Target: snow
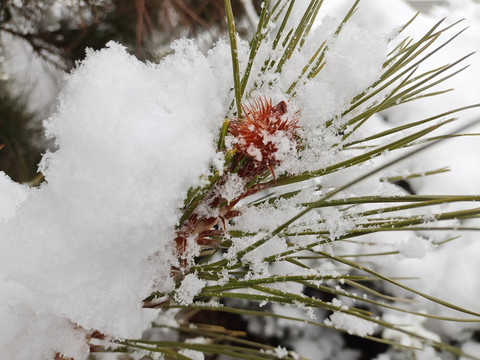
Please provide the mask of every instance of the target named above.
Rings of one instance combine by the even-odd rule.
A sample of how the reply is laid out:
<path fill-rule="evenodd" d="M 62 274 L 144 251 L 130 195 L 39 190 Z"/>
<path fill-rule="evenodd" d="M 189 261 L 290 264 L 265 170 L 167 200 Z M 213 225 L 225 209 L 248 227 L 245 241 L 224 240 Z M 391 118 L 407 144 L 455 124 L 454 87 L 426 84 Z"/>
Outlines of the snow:
<path fill-rule="evenodd" d="M 282 359 L 284 357 L 288 356 L 288 352 L 286 348 L 279 346 L 275 348 L 275 354 L 277 357 L 278 358 Z"/>
<path fill-rule="evenodd" d="M 377 324 L 373 322 L 348 314 L 340 312 L 334 312 L 329 318 L 324 321 L 325 325 L 333 326 L 338 329 L 342 329 L 346 330 L 349 334 L 354 335 L 363 336 L 372 335 L 377 327 Z"/>
<path fill-rule="evenodd" d="M 313 163 L 316 168 L 326 167 L 334 162 L 338 162 L 341 155 L 335 145 L 339 140 L 335 127 L 326 128 L 321 125 L 341 114 L 348 106 L 352 98 L 361 93 L 379 77 L 382 71 L 382 65 L 386 58 L 388 37 L 386 35 L 367 32 L 353 23 L 346 23 L 339 37 L 330 37 L 338 25 L 338 19 L 327 17 L 322 19 L 311 35 L 312 42 L 303 51 L 303 59 L 294 59 L 282 70 L 287 73 L 287 81 L 296 80 L 288 78 L 288 72 L 297 74 L 299 66 L 303 67 L 311 55 L 320 45 L 324 39 L 328 40 L 328 50 L 325 56 L 326 64 L 317 77 L 303 86 L 297 89 L 296 106 L 301 110 L 299 135 L 307 145 L 300 158 L 295 159 L 293 163 L 288 162 L 281 167 L 292 173 L 300 173 L 311 169 Z M 334 125 L 341 126 L 340 120 Z M 342 122 L 349 119 L 343 118 Z"/>
<path fill-rule="evenodd" d="M 21 203 L 27 199 L 29 190 L 28 191 L 28 187 L 15 183 L 4 173 L 0 171 L 0 203 L 3 205 L 0 208 L 0 222 L 6 222 L 11 219 L 14 215 L 17 209 L 21 204 Z"/>
<path fill-rule="evenodd" d="M 479 354 L 480 352 L 480 345 L 478 342 L 472 341 L 467 341 L 462 347 L 462 351 L 468 354 Z M 466 360 L 469 358 L 466 356 L 462 356 L 461 355 L 460 360 Z"/>
<path fill-rule="evenodd" d="M 276 359 L 285 359 L 290 357 L 294 359 L 300 359 L 300 357 L 296 353 L 289 351 L 284 347 L 280 346 L 278 346 L 273 350 L 261 350 L 262 353 L 266 353 L 266 354 L 275 356 Z"/>
<path fill-rule="evenodd" d="M 192 338 L 186 339 L 186 343 L 193 344 L 208 344 L 211 340 L 207 338 L 199 336 L 199 337 Z"/>
<path fill-rule="evenodd" d="M 207 283 L 203 280 L 199 279 L 196 274 L 191 273 L 185 276 L 181 283 L 180 287 L 176 291 L 174 297 L 175 301 L 182 305 L 188 305 L 192 303 L 194 298 L 203 288 Z"/>
<path fill-rule="evenodd" d="M 0 229 L 0 280 L 2 289 L 13 289 L 0 294 L 0 312 L 10 316 L 2 319 L 2 327 L 9 329 L 31 329 L 15 339 L 0 337 L 1 360 L 13 358 L 5 354 L 32 343 L 37 333 L 33 329 L 57 328 L 58 337 L 48 337 L 37 354 L 55 353 L 65 348 L 80 349 L 72 355 L 78 360 L 86 358 L 84 331 L 96 330 L 115 337 L 138 337 L 144 329 L 142 300 L 154 290 L 169 291 L 175 286 L 170 276 L 170 267 L 176 263 L 173 246 L 174 230 L 187 189 L 199 183 L 199 176 L 206 172 L 213 156 L 217 125 L 213 121 L 223 118 L 222 85 L 217 85 L 214 69 L 191 41 L 174 43 L 176 52 L 158 65 L 144 64 L 127 54 L 122 46 L 111 42 L 105 50 L 88 53 L 86 58 L 70 76 L 60 96 L 56 114 L 45 122 L 46 133 L 55 140 L 57 150 L 44 156 L 41 167 L 47 181 L 39 188 L 28 189 L 13 183 L 4 174 L 0 179 L 2 201 L 0 213 L 4 222 Z M 20 353 L 15 359 L 32 359 L 31 355 Z"/>
<path fill-rule="evenodd" d="M 400 257 L 376 260 L 379 271 L 392 277 L 416 277 L 404 283 L 409 286 L 468 309 L 479 309 L 476 300 L 480 291 L 474 274 L 478 273 L 477 261 L 480 249 L 477 244 L 477 235 L 472 232 L 463 232 L 461 239 L 434 248 L 431 241 L 440 241 L 456 235 L 452 233 L 441 234 L 437 233 L 416 234 L 397 236 L 390 232 L 389 237 L 400 251 Z M 398 169 L 407 169 L 414 172 L 423 167 L 424 170 L 450 166 L 450 172 L 429 177 L 408 180 L 417 194 L 460 194 L 479 193 L 480 167 L 476 166 L 478 162 L 478 138 L 463 138 L 446 141 L 404 163 Z M 467 60 L 466 64 L 473 64 L 466 70 L 435 90 L 455 88 L 455 91 L 441 96 L 406 104 L 387 110 L 384 114 L 388 123 L 376 121 L 366 127 L 377 131 L 386 124 L 392 126 L 403 124 L 452 108 L 480 102 L 480 91 L 478 87 L 480 75 L 480 57 L 476 54 Z M 433 16 L 421 14 L 407 31 L 408 35 L 416 37 L 428 30 L 442 16 L 448 16 L 446 25 L 462 18 L 468 19 L 457 30 L 469 25 L 469 29 L 429 61 L 428 67 L 437 67 L 444 63 L 453 62 L 458 58 L 477 49 L 480 42 L 478 13 L 480 6 L 472 1 L 451 1 L 451 7 L 438 7 L 431 12 Z M 415 11 L 401 1 L 386 1 L 365 0 L 351 20 L 371 31 L 389 33 L 414 15 Z M 420 325 L 412 317 L 399 322 L 423 329 L 423 334 L 429 334 L 437 339 L 435 333 L 457 339 L 464 339 L 468 332 L 479 328 L 475 323 L 430 322 Z M 422 301 L 411 305 L 410 309 L 424 310 L 432 314 L 461 317 L 462 315 L 429 302 Z M 337 2 L 326 2 L 327 6 L 324 10 L 334 14 L 343 10 L 348 6 L 348 0 Z M 480 113 L 477 109 L 460 113 L 458 126 L 478 117 Z M 405 296 L 406 292 L 390 285 L 388 289 L 398 296 Z M 472 132 L 478 132 L 478 125 L 468 130 Z M 478 226 L 478 223 L 462 223 L 462 225 Z M 383 336 L 392 339 L 387 331 Z M 425 352 L 434 353 L 431 348 Z M 381 234 L 374 237 L 380 239 Z"/>
<path fill-rule="evenodd" d="M 402 242 L 398 248 L 400 254 L 406 258 L 417 258 L 422 259 L 433 247 L 432 242 L 422 237 L 418 236 L 410 236 L 406 241 Z"/>
<path fill-rule="evenodd" d="M 416 280 L 407 280 L 407 285 L 466 308 L 479 310 L 476 301 L 480 290 L 474 274 L 478 273 L 477 259 L 480 255 L 476 232 L 462 232 L 462 237 L 448 244 L 437 247 L 432 243 L 454 237 L 454 233 L 412 233 L 398 234 L 394 233 L 369 235 L 365 240 L 385 244 L 391 243 L 391 249 L 400 250 L 397 257 L 383 257 L 375 259 L 378 271 L 393 277 L 414 277 Z M 402 163 L 394 171 L 412 173 L 450 166 L 450 172 L 428 177 L 408 180 L 417 194 L 479 194 L 480 166 L 475 166 L 478 162 L 479 144 L 477 137 L 465 137 L 447 141 Z M 377 133 L 387 128 L 417 120 L 454 108 L 480 102 L 480 57 L 476 53 L 464 63 L 473 65 L 434 90 L 455 88 L 455 92 L 406 104 L 387 110 L 382 114 L 388 122 L 375 115 L 361 130 L 364 134 Z M 457 28 L 469 27 L 463 34 L 427 62 L 424 67 L 433 68 L 456 61 L 460 57 L 478 49 L 480 29 L 479 13 L 480 5 L 473 1 L 450 1 L 450 7 L 435 7 L 430 15 L 422 13 L 404 34 L 417 38 L 428 30 L 443 16 L 447 16 L 445 27 L 463 17 L 467 20 Z M 363 0 L 351 21 L 361 28 L 377 34 L 384 34 L 387 39 L 398 30 L 400 26 L 414 16 L 415 10 L 402 1 Z M 430 322 L 420 325 L 413 318 L 402 319 L 402 323 L 420 327 L 424 333 L 438 340 L 438 333 L 461 341 L 479 325 L 474 323 Z M 327 15 L 339 18 L 346 12 L 354 1 L 326 1 L 322 7 L 320 16 Z M 406 307 L 417 310 L 426 309 L 427 313 L 463 317 L 458 313 L 429 302 L 422 301 Z M 352 173 L 342 170 L 341 174 L 325 177 L 322 181 L 323 186 L 341 183 Z M 460 112 L 460 120 L 450 130 L 480 116 L 479 109 Z M 348 190 L 353 194 L 372 193 L 372 181 Z M 311 92 L 308 85 L 303 89 L 302 100 L 314 95 L 329 96 L 331 92 Z M 416 354 L 417 358 L 428 359 L 437 358 L 433 349 L 426 347 L 424 352 Z M 399 296 L 405 296 L 406 292 L 389 285 L 388 290 Z M 302 125 L 307 126 L 306 121 L 302 103 L 298 105 L 302 110 Z M 305 340 L 298 338 L 296 348 L 305 347 Z M 463 226 L 478 226 L 478 222 L 460 222 Z M 328 105 L 317 112 L 330 114 Z M 478 125 L 467 130 L 471 132 L 479 132 Z M 326 19 L 318 23 L 319 27 L 329 23 Z M 329 161 L 331 155 L 319 161 Z M 327 144 L 328 138 L 324 138 L 323 145 Z M 341 247 L 336 245 L 336 250 L 340 251 Z M 451 31 L 450 36 L 454 35 L 456 31 Z M 395 46 L 395 41 L 389 45 Z"/>
<path fill-rule="evenodd" d="M 87 337 L 95 330 L 116 338 L 140 337 L 153 315 L 142 309 L 142 300 L 154 291 L 174 292 L 173 299 L 181 305 L 190 305 L 207 283 L 194 273 L 186 274 L 176 289 L 170 270 L 178 264 L 173 240 L 186 192 L 191 186 L 205 185 L 201 178 L 213 167 L 223 172 L 223 159 L 216 152 L 216 139 L 232 98 L 230 46 L 222 40 L 204 56 L 193 41 L 183 40 L 172 43 L 173 53 L 157 65 L 140 63 L 119 44 L 111 43 L 104 50 L 88 52 L 85 60 L 70 74 L 58 99 L 57 112 L 44 123 L 47 136 L 54 140 L 57 149 L 44 155 L 40 167 L 47 181 L 36 189 L 14 183 L 0 172 L 0 323 L 0 360 L 52 359 L 57 352 L 79 360 L 88 358 Z M 278 174 L 289 172 L 295 174 L 339 162 L 345 156 L 338 146 L 337 128 L 349 119 L 338 117 L 348 107 L 352 98 L 365 90 L 380 76 L 387 52 L 396 44 L 388 42 L 401 24 L 413 17 L 414 11 L 400 0 L 365 0 L 338 37 L 332 37 L 339 20 L 353 1 L 326 1 L 321 18 L 305 46 L 285 63 L 281 76 L 272 69 L 250 96 L 268 96 L 275 103 L 286 100 L 285 93 L 321 42 L 327 40 L 326 66 L 315 79 L 296 88 L 296 98 L 288 102 L 288 109 L 300 109 L 298 132 L 305 148 L 298 157 L 291 139 L 277 134 L 264 139 L 278 148 Z M 366 239 L 386 248 L 399 250 L 399 255 L 376 261 L 376 269 L 393 277 L 415 276 L 407 285 L 478 312 L 479 283 L 472 274 L 478 273 L 480 249 L 475 235 L 466 234 L 462 240 L 435 247 L 435 236 L 412 232 L 407 234 L 371 235 Z M 449 141 L 402 164 L 395 172 L 407 173 L 424 164 L 433 169 L 451 165 L 450 173 L 410 181 L 417 194 L 479 193 L 480 169 L 476 164 L 480 146 L 475 137 Z M 231 266 L 238 261 L 237 254 L 303 210 L 308 203 L 357 175 L 358 167 L 322 178 L 321 187 L 314 195 L 312 182 L 293 197 L 253 206 L 247 201 L 238 207 L 242 213 L 229 229 L 259 232 L 255 236 L 236 239 L 224 256 Z M 478 54 L 468 60 L 475 65 L 443 86 L 462 89 L 455 94 L 406 104 L 384 112 L 386 122 L 376 115 L 361 129 L 365 134 L 420 119 L 442 111 L 480 101 L 480 71 Z M 325 335 L 324 329 L 303 334 L 299 327 L 288 341 L 304 355 L 311 354 L 317 358 L 355 358 L 357 352 L 341 349 L 344 341 L 337 335 Z M 465 1 L 451 1 L 460 14 L 469 15 L 471 28 L 427 66 L 437 67 L 471 51 L 474 44 L 480 44 L 480 5 Z M 241 259 L 251 267 L 244 279 L 290 273 L 296 266 L 282 262 L 270 267 L 262 259 L 291 249 L 283 237 L 275 236 Z M 304 227 L 329 233 L 332 241 L 356 226 L 355 211 L 328 208 L 306 214 L 301 220 Z M 435 341 L 441 333 L 460 340 L 465 331 L 479 330 L 475 323 L 446 323 L 434 326 L 418 317 L 385 313 L 382 318 Z M 325 320 L 325 324 L 360 336 L 373 335 L 378 324 L 338 311 Z M 401 190 L 372 179 L 349 189 L 342 197 L 370 194 L 399 194 Z M 230 173 L 220 189 L 223 199 L 232 201 L 242 194 L 246 179 Z M 422 14 L 406 33 L 418 37 L 438 20 Z M 408 309 L 451 316 L 451 312 L 432 303 L 418 302 L 406 305 Z M 399 331 L 385 329 L 382 337 L 408 345 L 422 345 Z M 321 260 L 313 274 L 338 275 L 344 270 L 329 261 Z M 184 257 L 191 266 L 200 249 L 191 237 Z M 299 302 L 294 315 L 317 317 L 323 314 Z M 240 40 L 238 52 L 241 69 L 248 60 L 248 43 Z M 262 66 L 271 44 L 260 47 L 253 74 Z M 173 313 L 162 315 L 156 321 L 165 325 L 177 324 Z M 351 248 L 350 244 L 329 244 L 328 253 Z M 282 283 L 281 290 L 300 293 L 302 286 Z M 180 353 L 195 359 L 203 359 L 201 352 L 185 349 Z M 278 334 L 285 324 L 269 321 L 271 333 Z M 460 124 L 479 116 L 478 110 L 463 114 Z M 215 216 L 215 210 L 199 206 L 197 214 Z M 260 162 L 263 154 L 254 146 L 247 151 Z M 423 359 L 436 358 L 433 348 L 426 347 Z M 319 241 L 313 237 L 303 237 L 297 246 Z M 404 295 L 403 291 L 391 285 L 388 289 L 393 295 Z M 274 312 L 290 314 L 283 306 L 274 305 Z M 275 350 L 278 357 L 288 355 L 284 347 Z M 448 11 L 437 7 L 433 12 L 436 17 Z M 479 345 L 469 342 L 463 346 L 474 351 Z M 327 129 L 323 124 L 334 117 L 334 126 Z M 227 270 L 221 274 L 223 283 L 229 279 Z M 385 152 L 380 162 L 391 156 Z"/>
<path fill-rule="evenodd" d="M 2 320 L 2 326 L 0 327 L 1 345 L 1 350 L 0 359 L 53 359 L 56 352 L 60 352 L 69 357 L 82 359 L 87 357 L 89 350 L 85 340 L 86 336 L 85 332 L 80 330 L 68 320 L 48 313 L 36 313 L 29 306 L 17 301 L 15 304 L 4 303 L 3 298 L 0 304 L 0 317 Z M 0 285 L 2 289 L 2 298 L 4 295 L 4 291 L 10 293 L 12 289 L 0 279 Z"/>
<path fill-rule="evenodd" d="M 376 323 L 359 317 L 343 312 L 344 311 L 348 310 L 348 307 L 335 297 L 332 301 L 332 305 L 337 307 L 341 310 L 337 311 L 334 311 L 328 318 L 324 320 L 324 324 L 343 330 L 347 331 L 351 335 L 365 336 L 373 334 L 378 326 Z"/>
<path fill-rule="evenodd" d="M 357 360 L 360 356 L 360 352 L 357 350 L 348 349 L 345 344 L 340 334 L 335 333 L 331 334 L 326 332 L 322 329 L 312 327 L 308 329 L 304 335 L 296 341 L 295 346 L 300 354 L 308 359 L 325 360 Z"/>
<path fill-rule="evenodd" d="M 410 331 L 420 336 L 430 339 L 434 341 L 440 341 L 440 337 L 436 334 L 426 329 L 423 325 L 425 322 L 425 318 L 420 318 L 412 316 L 408 314 L 404 314 L 400 315 L 391 313 L 386 313 L 383 318 L 388 321 L 395 325 L 403 330 Z M 391 340 L 395 340 L 404 345 L 417 347 L 421 347 L 421 343 L 417 340 L 405 334 L 392 329 L 384 329 L 384 337 Z"/>
<path fill-rule="evenodd" d="M 244 188 L 246 184 L 244 180 L 236 173 L 229 173 L 225 183 L 220 190 L 222 197 L 229 202 L 236 199 L 238 197 L 243 194 Z"/>
<path fill-rule="evenodd" d="M 198 351 L 187 349 L 181 349 L 178 353 L 187 357 L 193 360 L 204 360 L 204 354 Z"/>

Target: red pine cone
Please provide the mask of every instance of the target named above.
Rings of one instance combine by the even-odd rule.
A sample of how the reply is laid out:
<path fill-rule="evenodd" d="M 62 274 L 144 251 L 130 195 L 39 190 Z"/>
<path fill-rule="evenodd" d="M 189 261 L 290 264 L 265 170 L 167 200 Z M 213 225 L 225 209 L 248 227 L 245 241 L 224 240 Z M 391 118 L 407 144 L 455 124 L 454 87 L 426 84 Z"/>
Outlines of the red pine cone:
<path fill-rule="evenodd" d="M 259 97 L 255 99 L 249 100 L 247 104 L 242 105 L 243 114 L 243 118 L 233 117 L 229 129 L 230 136 L 233 136 L 232 146 L 240 153 L 253 159 L 257 166 L 265 166 L 269 168 L 280 163 L 279 156 L 280 145 L 286 140 L 289 142 L 295 141 L 297 134 L 298 113 L 289 114 L 287 108 L 287 104 L 284 100 L 273 106 L 272 100 L 265 97 Z"/>

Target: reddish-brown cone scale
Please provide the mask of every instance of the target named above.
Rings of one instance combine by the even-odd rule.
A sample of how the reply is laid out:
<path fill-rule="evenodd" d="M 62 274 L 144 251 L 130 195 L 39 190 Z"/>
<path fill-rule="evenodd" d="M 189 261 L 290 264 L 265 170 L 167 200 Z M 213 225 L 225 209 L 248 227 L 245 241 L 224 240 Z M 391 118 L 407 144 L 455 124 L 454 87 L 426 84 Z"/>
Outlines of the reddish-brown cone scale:
<path fill-rule="evenodd" d="M 243 114 L 243 118 L 233 118 L 229 128 L 229 132 L 234 138 L 233 147 L 240 153 L 251 158 L 257 166 L 266 167 L 272 170 L 273 165 L 278 165 L 279 162 L 276 156 L 278 150 L 277 145 L 272 139 L 280 134 L 291 141 L 297 138 L 298 120 L 297 113 L 289 116 L 287 109 L 287 103 L 282 101 L 275 105 L 272 104 L 272 100 L 265 97 L 260 97 L 251 100 L 246 104 L 242 105 Z"/>
<path fill-rule="evenodd" d="M 263 189 L 262 187 L 253 187 L 238 195 L 235 199 L 228 201 L 216 190 L 223 187 L 227 180 L 226 176 L 242 162 L 242 164 L 237 171 L 238 176 L 248 182 L 256 176 L 260 175 L 269 170 L 274 175 L 273 166 L 280 164 L 277 155 L 277 140 L 297 141 L 297 131 L 298 113 L 292 114 L 288 113 L 286 101 L 282 101 L 275 105 L 272 104 L 272 100 L 265 97 L 259 97 L 242 106 L 243 118 L 233 118 L 229 127 L 229 135 L 233 138 L 232 145 L 240 156 L 235 160 L 225 172 L 224 176 L 216 183 L 216 187 L 203 198 L 202 202 L 207 208 L 218 209 L 218 215 L 213 216 L 203 215 L 193 212 L 185 221 L 178 231 L 175 240 L 177 251 L 182 256 L 187 250 L 187 238 L 194 238 L 201 249 L 218 248 L 225 235 L 227 221 L 239 215 L 239 211 L 234 208 L 240 200 Z M 179 266 L 172 269 L 172 274 L 182 276 L 188 265 L 186 259 Z"/>

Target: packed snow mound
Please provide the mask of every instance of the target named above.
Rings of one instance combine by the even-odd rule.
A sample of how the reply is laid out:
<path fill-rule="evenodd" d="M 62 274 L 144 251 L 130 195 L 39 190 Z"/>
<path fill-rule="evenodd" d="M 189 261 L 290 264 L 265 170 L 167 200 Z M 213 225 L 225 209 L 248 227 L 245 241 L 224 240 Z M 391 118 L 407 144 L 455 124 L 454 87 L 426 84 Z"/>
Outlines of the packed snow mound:
<path fill-rule="evenodd" d="M 41 166 L 46 182 L 39 188 L 29 189 L 14 183 L 3 174 L 0 178 L 0 219 L 0 316 L 3 329 L 16 329 L 17 336 L 0 336 L 0 359 L 45 359 L 59 351 L 78 360 L 86 358 L 85 336 L 80 329 L 95 330 L 116 337 L 138 337 L 144 329 L 142 317 L 142 300 L 154 290 L 166 291 L 175 287 L 169 273 L 176 260 L 174 253 L 174 229 L 187 189 L 200 183 L 200 175 L 207 172 L 215 153 L 216 119 L 222 121 L 225 111 L 225 91 L 208 60 L 191 41 L 181 41 L 174 45 L 175 52 L 158 65 L 142 63 L 127 53 L 124 47 L 111 42 L 102 51 L 89 51 L 86 58 L 70 76 L 59 98 L 57 113 L 45 122 L 47 134 L 55 139 L 57 150 L 44 156 Z M 34 341 L 36 337 L 57 328 L 58 336 L 41 336 L 42 342 Z M 26 354 L 15 352 L 22 347 L 29 350 Z"/>

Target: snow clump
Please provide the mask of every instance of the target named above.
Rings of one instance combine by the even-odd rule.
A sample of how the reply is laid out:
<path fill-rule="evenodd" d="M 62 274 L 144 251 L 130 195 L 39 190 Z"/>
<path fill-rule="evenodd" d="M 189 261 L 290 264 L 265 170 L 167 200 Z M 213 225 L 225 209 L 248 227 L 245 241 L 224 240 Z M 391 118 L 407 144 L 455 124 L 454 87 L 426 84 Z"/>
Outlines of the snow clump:
<path fill-rule="evenodd" d="M 377 326 L 377 324 L 368 320 L 362 319 L 356 316 L 355 316 L 340 312 L 334 312 L 329 318 L 324 321 L 325 325 L 333 326 L 338 329 L 346 330 L 349 334 L 354 335 L 362 336 L 362 337 L 373 334 Z"/>
<path fill-rule="evenodd" d="M 0 338 L 0 360 L 53 359 L 57 352 L 81 360 L 88 356 L 87 333 L 94 330 L 118 338 L 139 337 L 144 329 L 142 300 L 152 292 L 173 290 L 175 284 L 170 277 L 171 267 L 177 262 L 174 252 L 174 228 L 179 218 L 179 209 L 188 189 L 198 184 L 200 175 L 207 172 L 215 153 L 215 138 L 218 126 L 213 120 L 224 118 L 226 85 L 221 83 L 207 58 L 191 41 L 181 41 L 174 44 L 175 53 L 156 65 L 143 63 L 127 53 L 124 47 L 111 42 L 101 51 L 88 51 L 86 58 L 69 77 L 59 99 L 57 113 L 45 122 L 46 134 L 55 139 L 57 150 L 44 156 L 40 167 L 46 182 L 39 187 L 29 189 L 13 182 L 0 172 L 0 320 L 2 331 Z"/>

